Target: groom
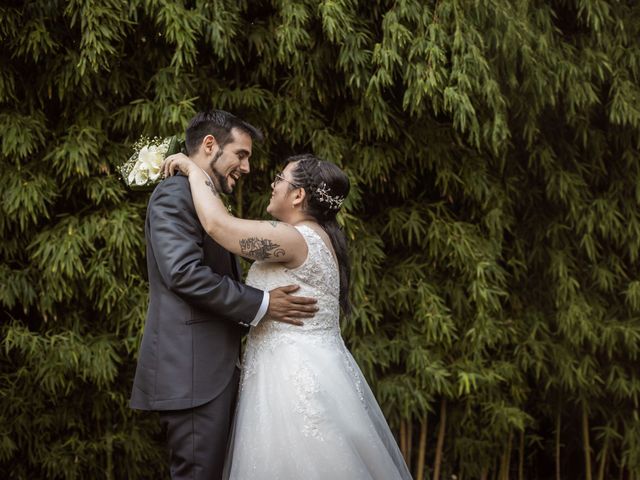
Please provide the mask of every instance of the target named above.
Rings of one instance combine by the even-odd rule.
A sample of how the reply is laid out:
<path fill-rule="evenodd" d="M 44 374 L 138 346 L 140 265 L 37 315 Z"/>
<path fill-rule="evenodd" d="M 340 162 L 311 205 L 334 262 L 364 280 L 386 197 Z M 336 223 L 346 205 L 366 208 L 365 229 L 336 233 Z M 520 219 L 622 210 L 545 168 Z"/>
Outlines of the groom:
<path fill-rule="evenodd" d="M 236 258 L 208 236 L 199 221 L 193 204 L 187 177 L 176 175 L 165 180 L 154 190 L 148 205 L 145 227 L 150 298 L 130 403 L 134 409 L 159 411 L 161 422 L 166 428 L 171 461 L 171 479 L 215 480 L 222 476 L 229 430 L 239 379 L 238 361 L 241 337 L 249 325 L 255 325 L 264 318 L 301 325 L 301 319 L 311 317 L 316 310 L 313 299 L 289 295 L 298 287 L 282 287 L 266 292 L 242 284 L 240 268 Z M 230 194 L 241 176 L 248 173 L 253 140 L 262 140 L 261 131 L 224 110 L 197 113 L 186 129 L 186 147 L 188 156 L 209 175 L 216 189 Z"/>

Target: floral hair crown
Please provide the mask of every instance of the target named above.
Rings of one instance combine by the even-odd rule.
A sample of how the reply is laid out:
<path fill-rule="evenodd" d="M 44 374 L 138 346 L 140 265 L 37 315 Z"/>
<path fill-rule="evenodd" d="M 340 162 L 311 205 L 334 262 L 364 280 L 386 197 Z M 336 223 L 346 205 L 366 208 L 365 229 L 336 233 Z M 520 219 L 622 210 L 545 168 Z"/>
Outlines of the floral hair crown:
<path fill-rule="evenodd" d="M 331 195 L 327 186 L 325 182 L 321 182 L 315 189 L 315 195 L 318 201 L 322 203 L 328 203 L 329 209 L 334 210 L 339 210 L 344 200 L 344 197 Z"/>

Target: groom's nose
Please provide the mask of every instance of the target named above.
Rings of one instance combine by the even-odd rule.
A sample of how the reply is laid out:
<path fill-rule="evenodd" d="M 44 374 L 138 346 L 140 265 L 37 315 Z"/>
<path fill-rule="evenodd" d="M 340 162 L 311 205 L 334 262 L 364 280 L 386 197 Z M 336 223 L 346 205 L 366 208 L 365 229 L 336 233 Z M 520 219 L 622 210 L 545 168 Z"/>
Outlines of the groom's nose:
<path fill-rule="evenodd" d="M 243 159 L 240 163 L 240 168 L 239 168 L 242 173 L 247 174 L 250 172 L 250 164 L 248 159 Z"/>

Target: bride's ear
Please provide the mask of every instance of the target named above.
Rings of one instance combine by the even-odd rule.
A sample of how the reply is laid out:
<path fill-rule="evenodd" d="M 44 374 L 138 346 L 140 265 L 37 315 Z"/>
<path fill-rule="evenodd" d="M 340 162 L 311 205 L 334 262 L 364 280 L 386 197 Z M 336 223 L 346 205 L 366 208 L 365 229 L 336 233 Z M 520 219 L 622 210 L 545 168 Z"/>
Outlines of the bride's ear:
<path fill-rule="evenodd" d="M 300 187 L 295 190 L 295 191 L 292 203 L 292 205 L 294 208 L 298 206 L 302 206 L 306 197 L 306 192 L 304 188 Z"/>

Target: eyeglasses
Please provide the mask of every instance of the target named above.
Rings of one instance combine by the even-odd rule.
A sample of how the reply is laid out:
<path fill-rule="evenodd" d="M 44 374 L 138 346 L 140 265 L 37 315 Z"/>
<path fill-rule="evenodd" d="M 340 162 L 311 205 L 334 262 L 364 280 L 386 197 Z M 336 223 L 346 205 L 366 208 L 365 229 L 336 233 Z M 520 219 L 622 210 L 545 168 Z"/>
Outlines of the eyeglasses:
<path fill-rule="evenodd" d="M 283 175 L 279 173 L 280 174 L 276 174 L 272 184 L 277 185 L 280 181 L 284 181 L 288 183 L 294 188 L 300 188 L 300 186 L 296 184 L 285 179 Z"/>

